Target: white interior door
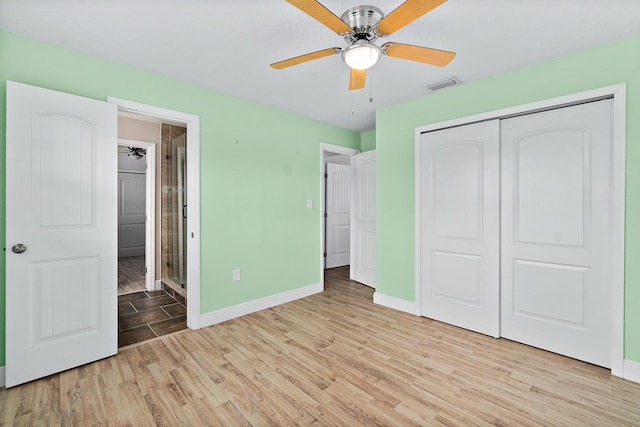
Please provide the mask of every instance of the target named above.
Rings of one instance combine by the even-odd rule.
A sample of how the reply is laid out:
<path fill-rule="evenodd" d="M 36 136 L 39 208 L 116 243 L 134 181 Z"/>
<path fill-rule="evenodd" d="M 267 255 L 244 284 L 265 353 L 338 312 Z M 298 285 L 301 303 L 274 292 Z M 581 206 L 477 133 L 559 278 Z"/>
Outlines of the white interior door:
<path fill-rule="evenodd" d="M 354 156 L 355 165 L 354 169 L 355 173 L 354 185 L 352 189 L 351 236 L 351 247 L 350 278 L 371 287 L 375 287 L 376 227 L 375 223 L 376 217 L 376 152 L 372 150 Z"/>
<path fill-rule="evenodd" d="M 117 259 L 116 234 L 117 178 L 116 149 L 117 115 L 116 107 L 107 103 L 7 81 L 6 260 L 6 383 L 9 387 L 112 355 L 117 352 Z M 22 243 L 27 250 L 19 254 L 20 247 Z"/>
<path fill-rule="evenodd" d="M 119 192 L 118 203 L 118 257 L 124 257 L 145 255 L 146 239 L 146 174 L 142 173 L 124 172 L 118 172 L 118 188 Z"/>
<path fill-rule="evenodd" d="M 502 321 L 501 336 L 610 368 L 611 302 L 607 266 L 611 177 L 611 134 L 612 100 L 606 100 L 503 120 L 502 125 Z"/>
<path fill-rule="evenodd" d="M 420 154 L 421 180 L 420 184 L 421 276 L 421 315 L 495 337 L 499 335 L 499 120 L 426 133 L 421 136 Z"/>
<path fill-rule="evenodd" d="M 326 237 L 325 248 L 326 255 L 325 262 L 325 268 L 331 268 L 348 265 L 350 261 L 350 216 L 351 194 L 351 167 L 346 165 L 326 163 L 326 229 L 325 233 Z"/>

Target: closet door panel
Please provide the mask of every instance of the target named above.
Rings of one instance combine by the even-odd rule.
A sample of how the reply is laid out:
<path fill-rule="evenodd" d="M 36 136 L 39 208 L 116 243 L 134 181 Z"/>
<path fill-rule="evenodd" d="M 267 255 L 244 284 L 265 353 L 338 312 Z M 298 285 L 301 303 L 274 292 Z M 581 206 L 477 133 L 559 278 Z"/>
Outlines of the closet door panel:
<path fill-rule="evenodd" d="M 501 125 L 502 161 L 501 184 L 502 188 L 501 333 L 504 337 L 606 367 L 610 367 L 610 328 L 611 308 L 607 268 L 609 217 L 612 100 L 601 101 L 503 120 Z"/>
<path fill-rule="evenodd" d="M 498 336 L 499 330 L 499 121 L 492 121 L 422 134 L 420 150 L 420 183 L 421 275 L 420 279 L 421 295 L 421 315 L 492 336 Z"/>

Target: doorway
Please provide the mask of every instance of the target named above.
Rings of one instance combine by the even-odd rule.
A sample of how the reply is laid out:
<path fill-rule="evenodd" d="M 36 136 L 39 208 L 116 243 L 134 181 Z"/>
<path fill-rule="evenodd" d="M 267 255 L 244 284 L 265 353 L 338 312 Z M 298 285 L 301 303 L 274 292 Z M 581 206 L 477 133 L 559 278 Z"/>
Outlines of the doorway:
<path fill-rule="evenodd" d="M 155 280 L 152 290 L 164 292 L 186 306 L 186 326 L 191 329 L 199 329 L 200 325 L 199 299 L 200 295 L 200 259 L 199 176 L 199 117 L 189 114 L 125 100 L 109 97 L 108 102 L 117 106 L 119 115 L 131 115 L 161 124 L 160 135 L 163 144 L 158 148 L 156 156 L 158 167 L 166 170 L 160 172 L 161 179 L 157 183 L 156 196 L 156 228 Z M 178 285 L 174 288 L 166 285 L 161 267 L 166 265 L 170 258 L 162 256 L 162 204 L 166 208 L 167 215 L 172 215 L 172 232 L 177 248 L 175 262 L 172 254 L 171 263 L 176 269 L 164 270 L 167 275 L 171 273 Z M 164 203 L 160 196 L 163 192 L 175 197 L 165 197 Z M 169 230 L 168 218 L 165 218 L 166 230 Z M 177 253 L 180 249 L 184 252 L 181 258 Z"/>
<path fill-rule="evenodd" d="M 118 145 L 118 295 L 147 290 L 154 290 L 155 266 L 155 233 L 154 229 L 155 219 L 155 144 L 150 142 L 118 138 Z"/>
<path fill-rule="evenodd" d="M 350 245 L 351 232 L 350 225 L 351 203 L 352 203 L 351 186 L 353 180 L 352 167 L 352 158 L 360 151 L 339 146 L 321 143 L 320 152 L 321 226 L 320 234 L 321 248 L 321 282 L 324 287 L 324 275 L 325 269 L 336 268 L 349 268 L 351 254 Z M 329 173 L 336 173 L 330 178 Z M 332 187 L 328 190 L 328 185 Z"/>
<path fill-rule="evenodd" d="M 143 141 L 119 138 L 118 143 L 118 347 L 123 347 L 149 340 L 162 335 L 186 328 L 186 309 L 184 301 L 178 301 L 174 296 L 163 290 L 156 289 L 156 253 L 162 253 L 162 246 L 156 247 L 156 220 L 157 214 L 156 199 L 162 202 L 162 193 L 157 198 L 156 187 L 156 154 L 161 124 L 140 120 L 136 116 L 119 117 L 119 135 L 126 136 L 133 135 L 153 141 Z"/>
<path fill-rule="evenodd" d="M 325 231 L 325 250 L 324 257 L 326 269 L 348 266 L 350 262 L 350 225 L 351 191 L 351 156 L 330 153 L 326 153 L 324 158 L 325 166 L 325 201 L 324 205 Z"/>
<path fill-rule="evenodd" d="M 143 137 L 147 142 L 119 138 L 118 219 L 118 284 L 118 307 L 119 347 L 135 344 L 163 335 L 187 328 L 186 225 L 187 207 L 186 186 L 187 178 L 186 155 L 187 127 L 173 123 L 165 123 L 162 119 L 128 113 L 119 113 L 119 135 Z"/>

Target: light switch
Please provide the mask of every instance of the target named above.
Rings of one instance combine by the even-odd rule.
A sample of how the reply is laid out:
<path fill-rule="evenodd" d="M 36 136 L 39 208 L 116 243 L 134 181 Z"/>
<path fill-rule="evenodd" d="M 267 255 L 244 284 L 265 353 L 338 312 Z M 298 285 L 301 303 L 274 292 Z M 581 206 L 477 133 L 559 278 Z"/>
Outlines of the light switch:
<path fill-rule="evenodd" d="M 307 201 L 307 209 L 312 209 L 313 205 L 312 201 L 313 200 L 309 199 Z"/>
<path fill-rule="evenodd" d="M 235 282 L 240 281 L 240 269 L 234 269 L 233 272 L 233 281 Z"/>

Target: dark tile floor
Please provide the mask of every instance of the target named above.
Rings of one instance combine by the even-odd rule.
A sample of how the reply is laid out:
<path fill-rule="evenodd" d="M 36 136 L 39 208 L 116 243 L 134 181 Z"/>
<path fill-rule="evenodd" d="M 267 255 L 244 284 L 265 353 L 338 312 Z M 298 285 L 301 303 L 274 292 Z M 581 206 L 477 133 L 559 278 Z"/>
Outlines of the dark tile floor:
<path fill-rule="evenodd" d="M 186 308 L 163 290 L 149 291 L 136 292 L 118 296 L 118 324 L 119 328 L 118 341 L 118 347 L 123 347 L 187 328 L 186 319 Z"/>

